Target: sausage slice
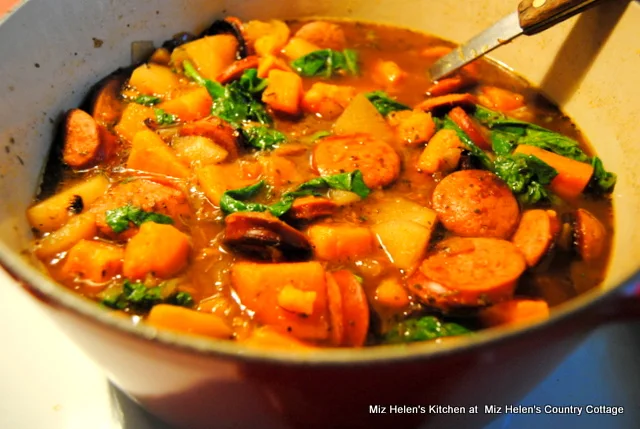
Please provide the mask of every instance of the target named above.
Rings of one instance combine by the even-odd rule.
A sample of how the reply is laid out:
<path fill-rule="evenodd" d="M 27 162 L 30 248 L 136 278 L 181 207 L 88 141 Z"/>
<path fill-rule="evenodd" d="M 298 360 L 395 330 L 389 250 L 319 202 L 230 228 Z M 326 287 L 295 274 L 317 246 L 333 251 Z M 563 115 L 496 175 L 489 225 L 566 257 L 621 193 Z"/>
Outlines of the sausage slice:
<path fill-rule="evenodd" d="M 542 258 L 550 249 L 554 243 L 560 228 L 560 224 L 556 212 L 552 210 L 546 210 L 537 209 L 525 211 L 523 214 L 518 227 L 512 238 L 514 245 L 522 252 L 529 267 L 537 265 Z"/>
<path fill-rule="evenodd" d="M 309 221 L 319 217 L 328 216 L 334 213 L 338 206 L 335 202 L 327 198 L 312 196 L 295 199 L 293 203 L 291 209 L 288 213 L 288 216 L 293 219 Z"/>
<path fill-rule="evenodd" d="M 509 238 L 517 225 L 519 217 L 519 207 L 516 199 L 507 185 L 493 173 L 481 170 L 464 170 L 453 173 L 446 177 L 436 186 L 432 198 L 432 205 L 438 215 L 439 219 L 447 229 L 458 235 L 466 237 L 484 237 Z"/>
<path fill-rule="evenodd" d="M 67 114 L 65 126 L 65 135 L 63 151 L 63 159 L 66 164 L 73 168 L 85 168 L 93 166 L 101 160 L 102 152 L 100 133 L 97 123 L 91 115 L 79 109 L 72 109 Z"/>
<path fill-rule="evenodd" d="M 420 268 L 408 281 L 410 291 L 427 305 L 444 309 L 461 306 L 482 306 L 503 301 L 512 297 L 518 279 L 527 266 L 524 257 L 510 241 L 493 238 L 470 238 L 454 237 L 440 242 L 433 253 L 421 264 Z"/>
<path fill-rule="evenodd" d="M 262 259 L 274 261 L 283 260 L 302 260 L 307 259 L 311 256 L 312 248 L 308 238 L 296 229 L 281 221 L 269 213 L 253 212 L 240 212 L 229 215 L 225 220 L 226 226 L 224 236 L 224 243 L 234 249 Z"/>
<path fill-rule="evenodd" d="M 354 135 L 330 137 L 322 139 L 314 148 L 312 162 L 315 169 L 322 175 L 329 175 L 361 170 L 364 181 L 369 188 L 376 188 L 388 185 L 396 179 L 400 172 L 400 157 L 390 145 L 381 140 L 377 140 L 366 134 L 354 134 Z"/>
<path fill-rule="evenodd" d="M 602 253 L 604 249 L 606 231 L 604 226 L 593 214 L 586 210 L 579 208 L 575 214 L 575 242 L 579 255 L 586 261 L 596 260 Z"/>

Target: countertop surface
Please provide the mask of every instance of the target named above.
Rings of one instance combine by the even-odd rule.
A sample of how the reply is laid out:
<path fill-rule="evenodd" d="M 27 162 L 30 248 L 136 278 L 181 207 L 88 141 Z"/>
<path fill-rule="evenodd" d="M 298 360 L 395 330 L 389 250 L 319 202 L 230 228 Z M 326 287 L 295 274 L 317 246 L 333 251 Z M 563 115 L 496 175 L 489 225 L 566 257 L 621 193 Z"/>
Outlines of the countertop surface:
<path fill-rule="evenodd" d="M 102 371 L 85 356 L 49 319 L 42 309 L 0 270 L 0 337 L 2 343 L 0 361 L 0 428 L 25 429 L 172 429 L 144 411 L 108 382 Z M 533 390 L 520 404 L 527 406 L 557 405 L 562 406 L 610 405 L 624 408 L 624 412 L 618 416 L 602 415 L 560 415 L 543 413 L 538 415 L 504 414 L 484 429 L 531 429 L 535 428 L 556 429 L 571 427 L 637 429 L 640 425 L 640 323 L 604 327 L 595 332 L 542 383 Z"/>

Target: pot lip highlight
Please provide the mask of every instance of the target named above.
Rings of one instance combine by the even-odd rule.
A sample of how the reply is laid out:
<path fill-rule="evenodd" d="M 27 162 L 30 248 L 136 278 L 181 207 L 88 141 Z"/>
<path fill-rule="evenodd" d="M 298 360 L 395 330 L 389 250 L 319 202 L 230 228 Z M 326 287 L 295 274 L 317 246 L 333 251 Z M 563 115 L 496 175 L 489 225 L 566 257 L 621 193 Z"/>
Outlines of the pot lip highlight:
<path fill-rule="evenodd" d="M 218 340 L 161 330 L 142 324 L 133 324 L 129 318 L 114 317 L 111 312 L 92 301 L 64 288 L 51 280 L 24 258 L 0 242 L 0 265 L 31 294 L 38 294 L 38 299 L 54 310 L 67 311 L 80 318 L 83 323 L 92 323 L 138 340 L 192 355 L 245 363 L 258 363 L 271 365 L 311 367 L 357 367 L 430 360 L 460 353 L 477 351 L 485 347 L 496 346 L 521 335 L 535 335 L 546 329 L 552 329 L 561 322 L 593 307 L 630 285 L 640 281 L 640 270 L 635 272 L 617 286 L 606 290 L 595 288 L 574 298 L 559 306 L 546 321 L 526 325 L 483 330 L 469 337 L 456 337 L 441 342 L 433 341 L 403 345 L 337 349 L 320 349 L 307 353 L 293 352 L 286 350 L 265 350 L 250 347 L 227 340 Z"/>

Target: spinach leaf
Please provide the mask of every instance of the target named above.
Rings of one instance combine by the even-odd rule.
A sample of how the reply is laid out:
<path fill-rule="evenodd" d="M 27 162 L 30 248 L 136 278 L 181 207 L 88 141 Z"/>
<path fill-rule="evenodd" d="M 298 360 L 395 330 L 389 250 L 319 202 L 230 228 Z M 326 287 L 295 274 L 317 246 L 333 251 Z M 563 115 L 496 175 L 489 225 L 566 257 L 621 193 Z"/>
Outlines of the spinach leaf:
<path fill-rule="evenodd" d="M 523 204 L 534 204 L 540 201 L 547 200 L 551 197 L 543 185 L 548 185 L 558 173 L 555 169 L 536 157 L 531 155 L 517 154 L 510 155 L 498 156 L 495 161 L 495 172 L 501 179 L 505 181 L 510 188 L 518 197 Z"/>
<path fill-rule="evenodd" d="M 192 307 L 194 303 L 192 296 L 187 292 L 181 291 L 173 293 L 165 298 L 165 289 L 163 285 L 152 287 L 148 287 L 140 282 L 135 282 L 125 279 L 120 292 L 112 291 L 104 296 L 101 303 L 110 308 L 120 310 L 130 309 L 140 312 L 144 312 L 149 310 L 154 306 L 161 303 L 166 303 L 186 307 Z"/>
<path fill-rule="evenodd" d="M 220 200 L 220 208 L 226 215 L 237 212 L 243 212 L 247 211 L 252 212 L 263 212 L 268 210 L 268 206 L 258 203 L 246 202 L 255 197 L 263 188 L 265 184 L 264 180 L 256 183 L 256 184 L 234 190 L 229 190 L 224 192 Z"/>
<path fill-rule="evenodd" d="M 478 159 L 483 167 L 490 171 L 494 171 L 494 166 L 492 161 L 486 153 L 476 145 L 464 131 L 447 115 L 443 120 L 441 128 L 454 130 L 457 134 L 460 140 L 465 146 L 472 156 Z"/>
<path fill-rule="evenodd" d="M 492 142 L 494 150 L 498 155 L 503 155 L 507 153 L 507 147 L 504 143 L 508 141 L 510 145 L 510 150 L 517 145 L 524 144 L 538 147 L 581 162 L 590 162 L 589 158 L 579 147 L 578 142 L 570 138 L 554 132 L 540 126 L 508 117 L 502 113 L 492 111 L 481 106 L 476 106 L 473 117 L 492 130 Z M 498 143 L 496 148 L 496 138 Z M 497 131 L 498 135 L 494 136 Z"/>
<path fill-rule="evenodd" d="M 162 109 L 158 108 L 154 109 L 155 116 L 155 120 L 156 124 L 161 125 L 171 125 L 177 122 L 178 118 L 177 116 L 172 114 L 168 113 Z"/>
<path fill-rule="evenodd" d="M 411 110 L 409 106 L 403 104 L 396 101 L 391 98 L 383 91 L 378 90 L 364 94 L 367 98 L 376 108 L 381 115 L 386 116 L 392 112 L 396 111 L 407 110 Z"/>
<path fill-rule="evenodd" d="M 464 335 L 470 334 L 472 332 L 461 325 L 451 322 L 443 322 L 434 316 L 426 316 L 416 319 L 409 319 L 401 322 L 385 335 L 385 343 L 402 343 L 432 340 L 444 337 Z"/>
<path fill-rule="evenodd" d="M 275 129 L 264 126 L 252 126 L 243 128 L 242 132 L 248 144 L 251 146 L 261 150 L 272 149 L 278 144 L 286 141 L 286 136 L 281 132 Z"/>
<path fill-rule="evenodd" d="M 599 193 L 608 193 L 612 191 L 617 181 L 617 175 L 614 173 L 606 171 L 600 158 L 596 156 L 592 158 L 592 165 L 594 169 L 594 172 L 589 184 L 589 188 Z"/>
<path fill-rule="evenodd" d="M 357 75 L 359 72 L 358 59 L 358 55 L 356 51 L 349 49 L 345 49 L 343 52 L 345 62 L 344 69 L 353 75 Z"/>
<path fill-rule="evenodd" d="M 166 301 L 169 304 L 190 308 L 188 307 L 193 307 L 194 302 L 193 298 L 190 293 L 184 291 L 180 291 L 173 294 L 168 297 Z"/>
<path fill-rule="evenodd" d="M 293 191 L 284 193 L 277 202 L 269 205 L 247 201 L 256 197 L 264 189 L 265 182 L 261 181 L 248 187 L 227 191 L 221 196 L 220 205 L 221 209 L 225 215 L 237 212 L 261 212 L 268 211 L 276 217 L 281 217 L 289 211 L 296 198 L 314 195 L 318 196 L 328 189 L 345 190 L 355 193 L 362 198 L 366 198 L 371 191 L 364 182 L 362 174 L 359 170 L 349 173 L 345 173 L 315 178 L 300 185 Z"/>
<path fill-rule="evenodd" d="M 152 106 L 158 104 L 162 101 L 159 97 L 147 95 L 140 95 L 133 99 L 133 102 L 146 106 Z"/>
<path fill-rule="evenodd" d="M 298 74 L 307 77 L 321 77 L 330 78 L 334 75 L 343 72 L 355 75 L 359 73 L 357 53 L 352 50 L 346 50 L 342 52 L 329 49 L 323 49 L 312 52 L 293 61 L 291 65 Z"/>
<path fill-rule="evenodd" d="M 106 211 L 106 222 L 115 233 L 120 233 L 129 229 L 131 223 L 138 227 L 145 222 L 153 222 L 161 224 L 173 224 L 173 219 L 166 215 L 154 212 L 147 212 L 139 207 L 130 205 L 126 205 L 118 208 Z"/>
<path fill-rule="evenodd" d="M 215 100 L 224 96 L 224 86 L 217 82 L 203 77 L 197 72 L 195 68 L 190 61 L 186 60 L 183 63 L 184 73 L 185 71 L 185 76 L 189 78 L 195 82 L 199 85 L 205 87 L 211 96 Z"/>
<path fill-rule="evenodd" d="M 310 142 L 314 142 L 321 139 L 332 135 L 333 134 L 329 131 L 325 130 L 321 130 L 309 136 L 309 140 Z"/>
<path fill-rule="evenodd" d="M 260 96 L 265 89 L 267 87 L 268 83 L 267 79 L 262 78 L 258 77 L 257 69 L 249 69 L 245 71 L 238 81 L 238 87 L 250 94 Z"/>
<path fill-rule="evenodd" d="M 599 193 L 606 193 L 612 191 L 617 180 L 616 174 L 605 170 L 601 160 L 597 157 L 590 158 L 585 152 L 580 149 L 578 142 L 570 138 L 546 129 L 540 126 L 511 118 L 501 113 L 492 111 L 481 106 L 476 106 L 474 117 L 480 122 L 491 129 L 491 139 L 494 152 L 498 155 L 508 155 L 517 145 L 524 144 L 538 147 L 580 162 L 590 163 L 594 168 L 594 173 L 589 185 L 589 190 Z M 538 192 L 532 192 L 533 199 L 537 198 Z"/>
<path fill-rule="evenodd" d="M 234 127 L 239 128 L 242 121 L 254 121 L 263 124 L 272 124 L 272 119 L 268 114 L 264 106 L 259 100 L 259 94 L 246 90 L 240 79 L 225 86 L 224 96 L 214 100 L 212 108 L 212 114 L 221 118 L 231 123 Z M 246 75 L 250 71 L 245 71 Z"/>
<path fill-rule="evenodd" d="M 364 182 L 362 174 L 359 169 L 349 173 L 343 173 L 327 176 L 318 177 L 302 184 L 297 189 L 297 191 L 313 190 L 314 191 L 326 190 L 328 188 L 338 190 L 350 191 L 356 194 L 361 198 L 365 198 L 369 195 L 370 190 Z"/>
<path fill-rule="evenodd" d="M 240 123 L 244 121 L 254 121 L 264 124 L 271 124 L 272 120 L 260 100 L 261 95 L 267 85 L 267 80 L 258 77 L 256 69 L 247 69 L 240 78 L 224 86 L 214 81 L 202 77 L 189 61 L 184 61 L 183 65 L 186 76 L 207 89 L 213 100 L 212 114 L 221 118 L 232 124 L 236 128 L 240 128 Z"/>

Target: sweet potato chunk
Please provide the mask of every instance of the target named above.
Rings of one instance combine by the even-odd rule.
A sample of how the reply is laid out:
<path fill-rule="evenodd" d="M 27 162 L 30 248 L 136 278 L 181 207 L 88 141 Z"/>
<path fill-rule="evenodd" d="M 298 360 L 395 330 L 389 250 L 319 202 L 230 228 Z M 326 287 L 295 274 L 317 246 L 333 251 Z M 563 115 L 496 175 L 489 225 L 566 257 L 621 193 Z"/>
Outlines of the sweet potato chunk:
<path fill-rule="evenodd" d="M 124 250 L 118 246 L 97 241 L 91 241 L 82 239 L 70 249 L 64 263 L 62 270 L 62 276 L 69 279 L 86 280 L 95 283 L 103 283 L 111 279 L 121 273 L 123 264 Z"/>
<path fill-rule="evenodd" d="M 124 254 L 123 274 L 130 279 L 142 279 L 149 274 L 161 278 L 170 278 L 186 267 L 191 246 L 187 236 L 171 225 L 158 224 L 154 222 L 146 222 L 141 225 L 140 230 L 127 244 Z"/>
<path fill-rule="evenodd" d="M 297 338 L 309 340 L 323 340 L 329 337 L 329 328 L 325 272 L 320 263 L 314 262 L 267 264 L 260 264 L 245 262 L 238 262 L 231 268 L 231 279 L 241 301 L 249 309 L 255 312 L 255 317 L 258 322 L 267 325 L 281 328 Z M 283 308 L 278 301 L 281 292 L 285 287 L 294 288 L 302 292 L 315 292 L 315 297 L 310 314 L 302 318 L 300 313 Z"/>

